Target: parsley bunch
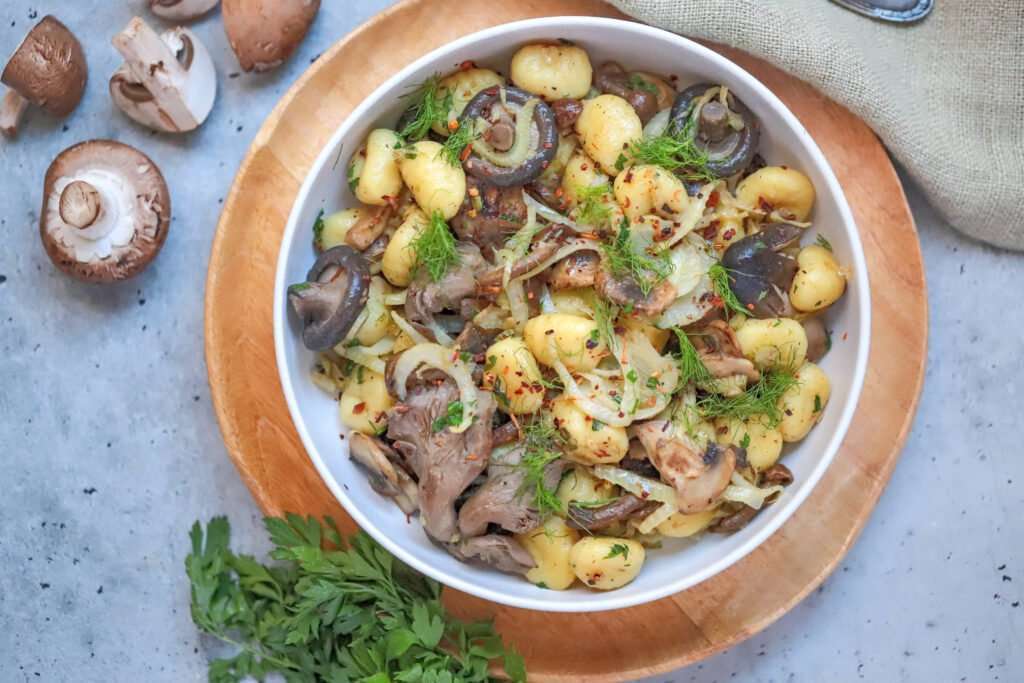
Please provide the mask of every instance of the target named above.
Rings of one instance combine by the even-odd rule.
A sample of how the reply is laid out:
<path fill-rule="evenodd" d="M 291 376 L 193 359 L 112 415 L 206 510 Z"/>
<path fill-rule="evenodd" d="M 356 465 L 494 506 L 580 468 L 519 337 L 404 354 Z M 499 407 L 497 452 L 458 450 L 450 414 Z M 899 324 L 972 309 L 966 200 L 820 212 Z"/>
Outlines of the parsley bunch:
<path fill-rule="evenodd" d="M 276 549 L 270 555 L 284 564 L 268 566 L 229 550 L 229 524 L 223 516 L 211 520 L 204 531 L 198 521 L 191 530 L 192 551 L 185 560 L 191 584 L 191 614 L 199 629 L 239 648 L 238 655 L 210 662 L 210 683 L 234 683 L 248 676 L 261 680 L 269 673 L 279 673 L 290 683 L 474 683 L 491 681 L 490 661 L 502 658 L 507 675 L 514 681 L 527 680 L 522 658 L 504 644 L 489 622 L 464 623 L 449 616 L 440 600 L 441 586 L 398 561 L 364 534 L 357 534 L 346 545 L 333 521 L 289 515 L 264 520 Z M 340 549 L 323 550 L 325 542 Z"/>

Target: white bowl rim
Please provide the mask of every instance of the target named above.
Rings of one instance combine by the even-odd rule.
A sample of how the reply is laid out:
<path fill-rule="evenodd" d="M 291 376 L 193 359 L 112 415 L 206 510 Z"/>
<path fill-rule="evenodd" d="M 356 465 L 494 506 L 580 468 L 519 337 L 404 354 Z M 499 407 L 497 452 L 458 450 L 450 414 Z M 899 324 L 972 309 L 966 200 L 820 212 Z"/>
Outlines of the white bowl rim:
<path fill-rule="evenodd" d="M 553 612 L 592 612 L 622 609 L 655 601 L 691 588 L 737 563 L 774 534 L 794 513 L 814 489 L 835 456 L 847 432 L 860 398 L 867 369 L 871 326 L 870 286 L 862 242 L 846 198 L 832 169 L 817 144 L 789 108 L 766 86 L 737 64 L 697 42 L 674 33 L 632 21 L 600 17 L 556 16 L 509 22 L 463 36 L 418 58 L 381 84 L 346 117 L 312 164 L 295 200 L 281 241 L 275 278 L 273 319 L 275 355 L 279 376 L 293 423 L 307 452 L 327 487 L 357 524 L 387 550 L 409 566 L 447 586 L 496 603 L 524 609 Z M 356 121 L 387 92 L 404 83 L 413 73 L 466 45 L 518 29 L 549 28 L 555 32 L 566 25 L 620 30 L 669 40 L 720 67 L 745 86 L 759 92 L 803 142 L 834 198 L 852 249 L 852 273 L 862 289 L 858 313 L 862 322 L 856 340 L 858 350 L 849 393 L 833 435 L 814 469 L 799 490 L 778 504 L 783 510 L 738 547 L 694 573 L 641 592 L 626 595 L 616 591 L 596 592 L 584 603 L 559 599 L 557 591 L 546 591 L 538 598 L 514 596 L 450 575 L 411 554 L 402 545 L 381 532 L 353 501 L 332 475 L 309 434 L 296 399 L 285 353 L 287 264 L 299 218 L 319 172 L 331 159 L 334 151 Z"/>

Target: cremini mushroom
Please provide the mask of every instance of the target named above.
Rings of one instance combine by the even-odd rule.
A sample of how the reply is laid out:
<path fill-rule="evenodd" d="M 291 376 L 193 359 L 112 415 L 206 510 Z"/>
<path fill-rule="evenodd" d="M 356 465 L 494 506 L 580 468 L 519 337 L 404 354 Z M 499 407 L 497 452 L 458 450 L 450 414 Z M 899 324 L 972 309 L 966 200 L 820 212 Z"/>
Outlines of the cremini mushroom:
<path fill-rule="evenodd" d="M 0 81 L 9 88 L 0 105 L 0 130 L 9 137 L 16 134 L 21 117 L 29 104 L 33 104 L 60 118 L 67 116 L 76 108 L 83 94 L 87 78 L 87 65 L 81 45 L 67 27 L 50 14 L 32 28 L 10 58 L 0 77 Z"/>
<path fill-rule="evenodd" d="M 694 124 L 690 130 L 695 144 L 708 154 L 707 169 L 719 177 L 727 177 L 743 171 L 751 164 L 756 153 L 759 140 L 760 123 L 754 114 L 734 95 L 724 87 L 708 83 L 699 83 L 684 90 L 676 98 L 671 108 L 668 131 L 676 136 L 688 130 L 687 123 L 692 120 Z"/>
<path fill-rule="evenodd" d="M 222 9 L 225 31 L 232 49 L 235 53 L 243 70 L 262 72 L 272 70 L 288 59 L 305 36 L 320 7 L 320 0 L 224 0 Z"/>
<path fill-rule="evenodd" d="M 148 0 L 148 5 L 151 12 L 157 16 L 168 21 L 185 22 L 194 20 L 211 11 L 218 4 L 219 0 Z"/>
<path fill-rule="evenodd" d="M 369 264 L 364 256 L 348 245 L 338 245 L 321 253 L 307 274 L 306 282 L 291 285 L 288 289 L 288 299 L 292 308 L 303 323 L 302 339 L 306 347 L 315 351 L 327 350 L 342 341 L 353 326 L 368 300 L 370 276 Z"/>
<path fill-rule="evenodd" d="M 166 238 L 170 222 L 170 197 L 164 178 L 155 164 L 143 153 L 125 144 L 108 140 L 93 140 L 77 144 L 65 150 L 55 158 L 46 172 L 40 221 L 41 239 L 49 257 L 61 270 L 81 280 L 96 282 L 111 282 L 131 277 L 142 271 L 158 253 Z"/>
<path fill-rule="evenodd" d="M 125 59 L 125 63 L 112 75 L 109 85 L 111 97 L 119 109 L 135 121 L 154 130 L 173 133 L 191 131 L 203 123 L 212 109 L 216 94 L 216 74 L 209 53 L 191 30 L 180 27 L 158 34 L 139 17 L 135 17 L 122 32 L 116 35 L 112 42 Z"/>

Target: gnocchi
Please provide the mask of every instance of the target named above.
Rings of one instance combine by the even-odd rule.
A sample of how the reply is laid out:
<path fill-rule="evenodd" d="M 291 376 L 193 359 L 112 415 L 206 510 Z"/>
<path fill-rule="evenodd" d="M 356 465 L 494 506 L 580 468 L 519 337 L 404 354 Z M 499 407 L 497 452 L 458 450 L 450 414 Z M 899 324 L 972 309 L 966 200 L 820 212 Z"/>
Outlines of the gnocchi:
<path fill-rule="evenodd" d="M 357 223 L 367 217 L 367 211 L 362 208 L 351 208 L 333 213 L 323 218 L 318 231 L 314 237 L 316 247 L 320 252 L 345 243 L 345 238 L 349 230 Z"/>
<path fill-rule="evenodd" d="M 794 442 L 802 440 L 810 430 L 821 418 L 830 397 L 830 381 L 822 369 L 813 363 L 808 362 L 803 365 L 796 374 L 797 383 L 784 393 L 779 400 L 778 408 L 782 415 L 779 430 L 784 442 Z"/>
<path fill-rule="evenodd" d="M 436 211 L 446 220 L 451 219 L 459 211 L 466 193 L 466 179 L 463 168 L 450 165 L 442 155 L 442 146 L 438 143 L 427 139 L 401 149 L 398 155 L 401 178 L 409 188 L 417 204 L 427 215 L 431 215 Z"/>
<path fill-rule="evenodd" d="M 585 372 L 593 369 L 608 352 L 606 343 L 600 336 L 597 324 L 592 320 L 576 315 L 554 313 L 540 315 L 529 320 L 524 327 L 524 339 L 534 357 L 541 363 L 549 367 L 554 365 L 557 357 L 572 372 Z"/>
<path fill-rule="evenodd" d="M 801 249 L 797 257 L 798 269 L 789 291 L 790 301 L 795 309 L 804 312 L 814 312 L 824 309 L 836 302 L 844 293 L 846 286 L 846 278 L 832 252 L 819 245 L 811 245 Z"/>
<path fill-rule="evenodd" d="M 499 390 L 506 400 L 508 412 L 515 414 L 530 414 L 539 411 L 543 402 L 545 391 L 542 381 L 542 376 L 536 360 L 524 341 L 518 337 L 507 337 L 490 346 L 486 352 L 484 387 L 495 391 Z"/>
<path fill-rule="evenodd" d="M 383 375 L 359 366 L 343 392 L 339 404 L 339 408 L 342 424 L 351 430 L 370 435 L 380 433 L 387 425 L 386 411 L 392 407 L 393 402 L 387 390 Z"/>
<path fill-rule="evenodd" d="M 585 464 L 610 464 L 619 462 L 629 450 L 629 440 L 625 428 L 608 425 L 592 418 L 581 410 L 571 398 L 559 398 L 552 402 L 550 410 L 556 427 L 563 431 L 568 437 L 568 442 L 565 447 L 565 455 L 570 459 Z"/>
<path fill-rule="evenodd" d="M 409 286 L 413 278 L 417 257 L 412 245 L 427 226 L 427 218 L 418 208 L 407 214 L 406 218 L 399 226 L 389 241 L 383 255 L 381 264 L 384 277 L 392 284 L 399 287 Z"/>
<path fill-rule="evenodd" d="M 778 461 L 783 449 L 783 437 L 780 429 L 771 426 L 767 417 L 762 415 L 745 419 L 735 418 L 719 418 L 715 423 L 718 443 L 739 445 L 745 449 L 748 463 L 757 471 L 766 470 Z"/>
<path fill-rule="evenodd" d="M 611 537 L 589 537 L 579 540 L 572 548 L 570 554 L 570 565 L 577 578 L 589 587 L 601 590 L 610 590 L 619 588 L 631 582 L 638 574 L 645 560 L 646 551 L 642 545 L 634 540 Z"/>
<path fill-rule="evenodd" d="M 793 169 L 779 166 L 769 166 L 758 170 L 740 182 L 736 191 L 738 201 L 750 208 L 768 211 L 777 211 L 784 216 L 797 221 L 806 221 L 810 214 L 815 200 L 814 186 L 806 175 Z"/>
<path fill-rule="evenodd" d="M 402 179 L 395 158 L 395 149 L 402 142 L 395 131 L 384 129 L 378 129 L 371 132 L 367 138 L 364 156 L 358 172 L 358 180 L 355 187 L 355 195 L 362 203 L 380 206 L 387 204 L 389 199 L 397 197 L 402 188 Z"/>
<path fill-rule="evenodd" d="M 736 337 L 743 354 L 761 370 L 780 368 L 799 368 L 806 358 L 807 346 L 807 338 L 803 326 L 795 320 L 788 318 L 749 319 L 736 332 Z"/>
<path fill-rule="evenodd" d="M 704 511 L 688 514 L 677 512 L 656 527 L 657 533 L 670 538 L 684 538 L 694 536 L 706 530 L 717 517 L 718 514 L 716 508 Z"/>
<path fill-rule="evenodd" d="M 614 192 L 616 200 L 622 206 L 626 216 L 633 219 L 649 214 L 655 214 L 665 218 L 670 218 L 683 212 L 690 202 L 685 187 L 680 179 L 671 172 L 656 166 L 643 164 L 627 168 L 618 174 L 614 183 Z"/>
<path fill-rule="evenodd" d="M 585 50 L 577 46 L 569 44 L 532 44 L 520 48 L 511 59 L 510 76 L 513 83 L 521 89 L 549 100 L 564 98 L 583 98 L 590 90 L 593 71 L 589 58 Z"/>
<path fill-rule="evenodd" d="M 579 532 L 569 526 L 561 517 L 552 516 L 538 529 L 516 536 L 517 540 L 528 552 L 537 565 L 526 572 L 527 580 L 543 588 L 555 590 L 565 590 L 575 582 L 576 576 L 571 565 L 570 558 L 572 549 L 579 539 Z"/>
<path fill-rule="evenodd" d="M 581 150 L 577 150 L 567 161 L 561 184 L 564 200 L 568 202 L 570 206 L 575 207 L 580 200 L 580 191 L 587 188 L 609 185 L 609 177 L 602 172 L 597 163 Z"/>
<path fill-rule="evenodd" d="M 584 102 L 582 113 L 576 121 L 575 128 L 585 152 L 600 165 L 601 170 L 612 176 L 617 175 L 627 161 L 626 155 L 631 144 L 642 137 L 643 127 L 639 116 L 630 104 L 624 99 L 615 95 L 604 94 Z"/>

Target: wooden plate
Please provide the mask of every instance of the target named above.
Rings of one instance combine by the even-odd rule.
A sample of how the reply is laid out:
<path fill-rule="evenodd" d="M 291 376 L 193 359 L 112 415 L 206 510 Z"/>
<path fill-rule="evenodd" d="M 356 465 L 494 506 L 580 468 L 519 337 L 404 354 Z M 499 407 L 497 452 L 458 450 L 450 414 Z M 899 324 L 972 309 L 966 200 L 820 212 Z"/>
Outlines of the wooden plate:
<path fill-rule="evenodd" d="M 741 641 L 772 623 L 822 582 L 854 542 L 890 476 L 912 420 L 924 374 L 927 320 L 924 273 L 916 231 L 900 183 L 882 145 L 864 122 L 802 82 L 747 54 L 715 47 L 766 83 L 794 112 L 821 146 L 845 191 L 861 231 L 871 277 L 874 330 L 863 398 L 842 448 L 817 488 L 784 527 L 754 552 L 728 570 L 690 590 L 648 605 L 611 613 L 551 614 L 502 607 L 450 590 L 445 601 L 456 614 L 468 617 L 495 616 L 499 631 L 525 654 L 533 681 L 613 681 L 636 678 L 688 665 Z M 225 206 L 213 244 L 206 293 L 206 354 L 213 402 L 230 455 L 261 508 L 273 516 L 287 511 L 333 516 L 352 530 L 354 525 L 318 477 L 295 432 L 278 381 L 272 335 L 272 291 L 279 241 L 299 187 L 319 151 L 352 108 L 389 76 L 419 56 L 458 37 L 492 25 L 535 16 L 572 15 L 621 16 L 598 0 L 462 0 L 454 13 L 440 0 L 405 0 L 374 18 L 327 51 L 288 92 L 263 125 L 240 169 Z"/>

